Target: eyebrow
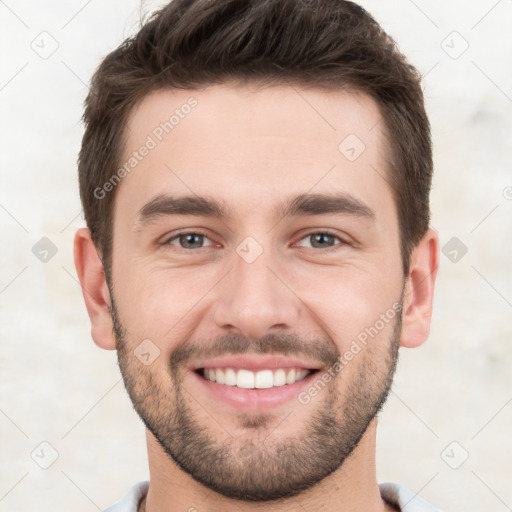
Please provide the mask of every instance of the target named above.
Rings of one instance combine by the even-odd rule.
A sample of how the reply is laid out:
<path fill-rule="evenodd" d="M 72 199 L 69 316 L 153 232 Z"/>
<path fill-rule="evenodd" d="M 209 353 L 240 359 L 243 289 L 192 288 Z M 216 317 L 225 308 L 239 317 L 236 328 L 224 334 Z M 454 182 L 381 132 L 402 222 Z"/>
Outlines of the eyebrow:
<path fill-rule="evenodd" d="M 273 208 L 272 212 L 275 218 L 281 219 L 286 217 L 299 216 L 308 216 L 334 214 L 339 214 L 353 216 L 375 221 L 375 212 L 362 201 L 347 193 L 339 193 L 337 194 L 303 194 L 287 200 L 284 204 Z M 230 210 L 223 204 L 211 198 L 199 196 L 186 196 L 176 197 L 169 195 L 157 195 L 140 209 L 137 215 L 137 223 L 143 225 L 163 216 L 174 215 L 188 215 L 210 217 L 222 220 L 229 219 L 231 215 Z"/>

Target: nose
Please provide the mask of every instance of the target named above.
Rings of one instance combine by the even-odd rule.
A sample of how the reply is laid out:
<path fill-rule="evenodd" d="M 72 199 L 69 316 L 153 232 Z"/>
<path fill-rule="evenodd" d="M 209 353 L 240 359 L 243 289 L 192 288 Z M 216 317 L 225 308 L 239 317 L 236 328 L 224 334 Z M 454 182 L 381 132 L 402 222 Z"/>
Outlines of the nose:
<path fill-rule="evenodd" d="M 215 304 L 214 321 L 220 329 L 235 332 L 249 338 L 259 338 L 276 330 L 285 331 L 297 327 L 300 310 L 300 301 L 291 288 L 291 284 L 283 273 L 277 271 L 278 266 L 272 261 L 271 256 L 264 251 L 256 260 L 250 263 L 235 255 L 233 268 L 218 285 Z"/>

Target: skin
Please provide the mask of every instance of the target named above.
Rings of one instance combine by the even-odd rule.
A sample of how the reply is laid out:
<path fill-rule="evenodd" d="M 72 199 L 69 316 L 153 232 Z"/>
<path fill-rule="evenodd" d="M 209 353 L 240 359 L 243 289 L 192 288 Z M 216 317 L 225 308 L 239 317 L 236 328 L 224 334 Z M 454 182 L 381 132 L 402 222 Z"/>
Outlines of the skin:
<path fill-rule="evenodd" d="M 151 488 L 140 508 L 150 512 L 161 510 L 239 511 L 356 510 L 389 511 L 378 490 L 375 467 L 376 412 L 371 407 L 384 398 L 396 361 L 398 347 L 417 347 L 428 338 L 439 249 L 437 234 L 430 229 L 413 251 L 408 276 L 402 274 L 398 220 L 392 193 L 386 178 L 386 148 L 378 105 L 365 94 L 308 90 L 283 85 L 263 88 L 222 84 L 195 91 L 159 91 L 146 96 L 130 115 L 124 157 L 141 146 L 153 129 L 192 95 L 199 103 L 117 186 L 114 212 L 111 296 L 101 261 L 87 229 L 78 230 L 75 240 L 75 262 L 91 322 L 93 339 L 102 349 L 119 349 L 120 364 L 130 396 L 139 406 L 138 412 L 153 418 L 170 402 L 175 410 L 178 396 L 185 397 L 182 405 L 195 425 L 205 429 L 213 446 L 226 446 L 237 471 L 256 471 L 257 454 L 264 454 L 268 472 L 281 459 L 276 450 L 293 444 L 304 450 L 308 432 L 323 411 L 342 426 L 353 411 L 351 400 L 361 404 L 359 412 L 370 421 L 349 457 L 338 455 L 338 464 L 306 490 L 274 502 L 235 499 L 194 478 L 176 464 L 148 428 L 147 433 Z M 169 362 L 179 347 L 193 347 L 191 360 L 222 342 L 227 334 L 250 343 L 253 350 L 264 336 L 294 336 L 316 353 L 345 354 L 356 336 L 402 299 L 401 331 L 396 321 L 387 322 L 366 347 L 306 406 L 293 399 L 271 409 L 241 413 L 208 395 L 182 363 L 171 372 Z M 291 197 L 304 194 L 348 194 L 373 210 L 373 218 L 341 213 L 283 217 L 275 211 Z M 225 219 L 188 215 L 160 215 L 149 220 L 141 219 L 141 209 L 158 195 L 204 195 L 228 206 L 231 216 Z M 349 161 L 337 148 L 348 134 L 355 134 L 367 147 L 355 161 Z M 142 365 L 132 352 L 147 338 L 161 351 L 150 367 Z M 179 247 L 178 229 L 206 234 L 205 247 L 191 249 Z M 263 251 L 252 263 L 247 263 L 235 249 L 250 235 Z M 327 231 L 335 235 L 322 247 L 314 246 L 310 235 Z M 115 299 L 117 344 L 112 315 L 112 295 Z M 222 473 L 221 468 L 210 467 L 208 471 Z M 321 455 L 334 457 L 331 450 Z"/>

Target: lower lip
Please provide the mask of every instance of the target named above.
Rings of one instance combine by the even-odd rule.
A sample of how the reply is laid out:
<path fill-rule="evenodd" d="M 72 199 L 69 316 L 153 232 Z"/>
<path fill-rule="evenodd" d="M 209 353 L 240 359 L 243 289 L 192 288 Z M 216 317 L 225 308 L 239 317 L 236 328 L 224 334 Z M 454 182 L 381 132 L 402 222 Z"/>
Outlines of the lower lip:
<path fill-rule="evenodd" d="M 215 397 L 228 403 L 232 406 L 238 409 L 257 409 L 277 406 L 293 399 L 297 399 L 298 394 L 314 379 L 318 371 L 313 372 L 300 381 L 290 384 L 264 389 L 245 389 L 234 386 L 229 386 L 211 381 L 204 378 L 193 371 L 191 372 L 203 387 Z"/>

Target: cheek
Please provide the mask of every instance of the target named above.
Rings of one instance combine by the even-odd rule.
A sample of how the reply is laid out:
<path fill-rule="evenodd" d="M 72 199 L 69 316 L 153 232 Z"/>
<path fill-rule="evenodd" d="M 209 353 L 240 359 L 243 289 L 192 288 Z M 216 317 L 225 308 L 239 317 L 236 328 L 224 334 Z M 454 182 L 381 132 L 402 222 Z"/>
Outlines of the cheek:
<path fill-rule="evenodd" d="M 306 280 L 308 286 L 298 293 L 311 315 L 315 320 L 335 342 L 341 353 L 349 349 L 354 340 L 362 345 L 370 340 L 377 339 L 384 339 L 389 340 L 392 334 L 394 324 L 400 311 L 401 286 L 402 282 L 400 278 L 383 272 L 373 275 L 363 271 L 357 272 L 352 269 L 334 269 L 329 275 L 324 275 L 322 279 L 311 277 Z"/>
<path fill-rule="evenodd" d="M 199 268 L 171 270 L 148 265 L 140 265 L 139 267 L 133 266 L 130 272 L 123 275 L 122 268 L 119 268 L 115 291 L 121 319 L 128 329 L 131 337 L 148 338 L 154 341 L 162 351 L 169 353 L 172 348 L 169 344 L 169 340 L 175 339 L 184 340 L 190 331 L 192 320 L 197 321 L 197 314 L 204 314 L 203 310 L 208 301 L 206 297 L 209 291 L 218 279 L 213 273 L 213 266 L 211 271 Z"/>

